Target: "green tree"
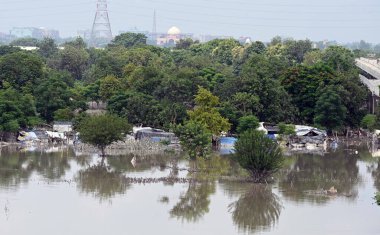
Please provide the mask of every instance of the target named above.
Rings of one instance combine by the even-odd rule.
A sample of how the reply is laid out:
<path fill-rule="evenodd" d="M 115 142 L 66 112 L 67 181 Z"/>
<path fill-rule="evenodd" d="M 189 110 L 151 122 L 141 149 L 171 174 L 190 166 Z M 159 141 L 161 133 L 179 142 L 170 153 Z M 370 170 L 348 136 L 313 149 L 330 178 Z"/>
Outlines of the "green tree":
<path fill-rule="evenodd" d="M 259 131 L 253 130 L 249 130 L 240 135 L 238 140 L 235 145 L 236 152 L 235 157 L 240 166 L 245 169 L 250 173 L 252 177 L 255 182 L 262 182 L 274 173 L 281 169 L 284 159 L 284 157 L 280 148 L 277 143 L 270 139 L 263 133 Z"/>
<path fill-rule="evenodd" d="M 235 94 L 234 94 L 232 98 L 231 102 L 236 108 L 236 109 L 240 111 L 242 115 L 246 115 L 259 113 L 262 109 L 260 102 L 260 98 L 257 96 L 253 94 L 246 92 L 239 92 Z"/>
<path fill-rule="evenodd" d="M 115 116 L 106 114 L 108 115 L 90 116 L 85 118 L 80 122 L 78 130 L 80 134 L 80 139 L 84 142 L 92 145 L 98 148 L 101 152 L 102 157 L 106 156 L 105 151 L 106 147 L 110 145 L 115 142 L 124 140 L 125 135 L 130 131 L 131 127 L 125 119 Z"/>
<path fill-rule="evenodd" d="M 312 43 L 311 41 L 307 39 L 308 40 L 298 40 L 300 41 L 292 40 L 288 40 L 284 42 L 285 46 L 285 51 L 286 57 L 290 60 L 288 61 L 292 61 L 296 63 L 300 63 L 304 61 L 305 54 L 312 50 Z"/>
<path fill-rule="evenodd" d="M 34 47 L 38 46 L 38 41 L 39 43 L 38 39 L 29 37 L 24 37 L 26 38 L 20 38 L 16 39 L 9 44 L 12 46 L 29 46 Z"/>
<path fill-rule="evenodd" d="M 259 127 L 259 120 L 256 116 L 250 115 L 249 116 L 245 116 L 239 119 L 239 124 L 237 128 L 237 132 L 240 134 L 244 133 L 246 131 L 250 130 L 254 129 L 253 130 Z"/>
<path fill-rule="evenodd" d="M 363 118 L 361 122 L 361 127 L 365 128 L 371 131 L 373 131 L 375 128 L 377 122 L 377 118 L 376 115 L 368 114 L 364 117 Z"/>
<path fill-rule="evenodd" d="M 5 82 L 17 90 L 26 92 L 33 93 L 34 86 L 37 84 L 38 79 L 42 78 L 43 74 L 43 64 L 41 59 L 37 56 L 31 53 L 25 52 L 16 52 L 14 53 L 8 54 L 0 58 L 0 88 L 5 86 Z"/>
<path fill-rule="evenodd" d="M 54 117 L 53 115 L 54 120 L 59 121 L 69 121 L 73 119 L 74 117 L 74 112 L 69 108 L 62 108 L 64 109 L 59 109 L 54 112 Z"/>
<path fill-rule="evenodd" d="M 0 47 L 0 56 L 2 56 L 8 54 L 14 53 L 16 52 L 20 52 L 21 50 L 20 48 L 12 46 L 3 45 L 1 46 Z"/>
<path fill-rule="evenodd" d="M 323 51 L 323 55 L 322 58 L 330 67 L 339 72 L 342 72 L 349 71 L 356 68 L 354 55 L 353 54 L 350 50 L 340 46 L 331 46 L 329 47 Z"/>
<path fill-rule="evenodd" d="M 58 51 L 58 47 L 53 38 L 44 38 L 43 40 L 38 43 L 38 48 L 39 46 L 38 52 L 42 57 L 49 58 L 55 55 L 57 55 Z"/>
<path fill-rule="evenodd" d="M 347 109 L 342 102 L 340 97 L 332 87 L 327 87 L 321 95 L 316 104 L 315 111 L 316 115 L 314 119 L 314 122 L 319 125 L 326 128 L 328 131 L 339 130 L 343 126 L 345 117 L 346 117 L 346 113 Z"/>
<path fill-rule="evenodd" d="M 308 52 L 304 55 L 304 59 L 303 64 L 307 65 L 308 66 L 312 66 L 317 64 L 321 62 L 322 62 L 322 52 L 318 49 L 316 49 Z"/>
<path fill-rule="evenodd" d="M 226 132 L 230 130 L 231 125 L 227 119 L 223 118 L 216 107 L 219 105 L 219 97 L 215 96 L 209 91 L 201 87 L 199 87 L 198 93 L 195 98 L 196 105 L 193 111 L 188 111 L 189 119 L 193 121 L 199 122 L 205 125 L 208 130 L 216 137 L 220 136 L 221 132 Z"/>
<path fill-rule="evenodd" d="M 77 80 L 81 80 L 83 76 L 84 72 L 87 67 L 88 62 L 89 58 L 89 55 L 85 48 L 73 46 L 69 44 L 64 47 L 64 49 L 59 51 L 59 61 L 58 68 L 62 70 L 65 70 L 71 73 L 73 77 Z"/>
<path fill-rule="evenodd" d="M 86 49 L 87 47 L 87 46 L 84 40 L 80 37 L 76 37 L 75 40 L 68 41 L 63 44 L 63 47 L 69 46 L 70 47 L 74 47 L 78 49 Z"/>
<path fill-rule="evenodd" d="M 277 139 L 281 140 L 285 140 L 287 144 L 288 143 L 289 143 L 290 136 L 294 136 L 296 133 L 296 129 L 295 125 L 291 124 L 286 124 L 282 122 L 278 124 L 279 130 L 278 134 L 280 135 L 280 138 Z"/>
<path fill-rule="evenodd" d="M 199 41 L 198 40 L 194 41 L 194 40 L 190 38 L 185 38 L 187 39 L 180 39 L 180 41 L 176 43 L 175 48 L 176 49 L 189 49 L 191 45 L 199 43 Z"/>
<path fill-rule="evenodd" d="M 99 94 L 101 98 L 105 101 L 106 101 L 121 90 L 122 86 L 121 82 L 115 77 L 113 76 L 107 76 L 100 81 Z"/>
<path fill-rule="evenodd" d="M 37 100 L 37 110 L 44 119 L 49 122 L 53 121 L 55 112 L 60 109 L 65 109 L 71 105 L 70 97 L 71 99 L 71 93 L 68 86 L 64 81 L 65 74 L 57 73 L 52 72 L 49 77 L 41 81 L 41 82 L 35 89 L 35 93 L 39 95 L 36 96 Z"/>
<path fill-rule="evenodd" d="M 108 109 L 111 113 L 128 119 L 129 122 L 133 124 L 140 124 L 145 126 L 162 127 L 162 120 L 158 119 L 162 110 L 160 103 L 156 100 L 152 96 L 137 92 L 127 92 L 123 93 L 117 94 L 111 97 L 108 102 Z"/>
<path fill-rule="evenodd" d="M 287 136 L 291 135 L 295 135 L 296 133 L 295 129 L 295 125 L 291 124 L 280 123 L 278 124 L 279 130 L 279 134 L 283 135 L 287 135 Z"/>
<path fill-rule="evenodd" d="M 145 46 L 147 43 L 147 38 L 144 34 L 138 33 L 124 33 L 115 37 L 115 39 L 111 42 L 109 46 L 123 46 L 127 48 L 142 46 Z"/>
<path fill-rule="evenodd" d="M 292 100 L 295 105 L 299 110 L 299 115 L 298 120 L 302 123 L 308 124 L 313 123 L 313 119 L 315 115 L 315 106 L 320 96 L 320 90 L 324 89 L 328 85 L 333 84 L 336 80 L 336 76 L 334 72 L 331 68 L 323 64 L 317 64 L 317 65 L 309 67 L 301 65 L 289 68 L 282 76 L 282 84 L 286 90 L 291 96 Z"/>
<path fill-rule="evenodd" d="M 198 157 L 206 157 L 210 150 L 211 144 L 211 138 L 212 134 L 210 132 L 204 124 L 196 121 L 188 121 L 184 125 L 180 125 L 175 128 L 175 134 L 179 137 L 181 144 L 185 151 L 187 151 L 191 159 L 195 159 Z"/>
<path fill-rule="evenodd" d="M 5 90 L 0 90 L 0 131 L 12 132 L 16 132 L 21 128 L 33 127 L 39 123 L 39 119 L 37 118 L 37 114 L 33 97 L 29 94 L 25 95 L 20 93 L 15 90 L 10 88 Z"/>

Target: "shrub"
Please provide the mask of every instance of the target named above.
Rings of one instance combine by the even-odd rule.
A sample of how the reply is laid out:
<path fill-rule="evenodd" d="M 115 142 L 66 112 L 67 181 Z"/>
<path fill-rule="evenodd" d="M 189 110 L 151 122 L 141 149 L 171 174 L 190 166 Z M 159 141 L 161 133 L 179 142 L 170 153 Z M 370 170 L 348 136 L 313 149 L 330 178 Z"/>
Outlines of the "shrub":
<path fill-rule="evenodd" d="M 375 198 L 377 205 L 379 205 L 380 207 L 380 192 L 378 192 L 375 197 Z"/>
<path fill-rule="evenodd" d="M 239 119 L 239 124 L 237 128 L 237 132 L 240 134 L 241 134 L 246 131 L 250 129 L 255 129 L 259 127 L 259 120 L 256 116 L 250 115 L 249 116 L 245 116 Z"/>
<path fill-rule="evenodd" d="M 377 119 L 376 115 L 370 114 L 368 114 L 364 117 L 363 118 L 361 122 L 361 125 L 362 127 L 371 131 L 373 131 L 375 128 L 376 123 Z"/>
<path fill-rule="evenodd" d="M 296 134 L 295 127 L 296 129 L 295 125 L 291 124 L 280 123 L 278 124 L 279 130 L 279 134 L 284 135 L 292 135 Z"/>
<path fill-rule="evenodd" d="M 235 156 L 240 166 L 249 171 L 255 182 L 261 182 L 277 171 L 281 168 L 284 160 L 284 157 L 280 148 L 277 143 L 270 139 L 263 133 L 259 131 L 255 130 L 250 130 L 243 133 L 238 140 L 235 145 L 236 152 Z"/>
<path fill-rule="evenodd" d="M 175 134 L 179 137 L 181 145 L 189 154 L 190 158 L 194 159 L 197 157 L 206 157 L 210 150 L 211 142 L 211 138 L 212 134 L 208 130 L 206 126 L 199 122 L 193 121 L 189 121 L 184 125 L 180 125 L 175 128 Z"/>

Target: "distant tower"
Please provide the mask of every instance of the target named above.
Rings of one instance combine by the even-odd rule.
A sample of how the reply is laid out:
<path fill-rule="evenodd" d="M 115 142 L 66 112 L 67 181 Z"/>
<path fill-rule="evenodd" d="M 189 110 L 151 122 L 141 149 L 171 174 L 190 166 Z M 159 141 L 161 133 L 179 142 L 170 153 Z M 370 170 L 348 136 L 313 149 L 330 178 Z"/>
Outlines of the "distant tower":
<path fill-rule="evenodd" d="M 105 0 L 97 0 L 97 9 L 94 20 L 91 35 L 91 44 L 95 45 L 99 38 L 102 42 L 107 43 L 111 41 L 112 39 L 112 34 L 107 7 L 107 1 Z"/>
<path fill-rule="evenodd" d="M 156 14 L 156 10 L 154 10 L 153 25 L 152 34 L 155 35 L 157 34 L 157 27 Z"/>
<path fill-rule="evenodd" d="M 157 43 L 157 27 L 156 14 L 156 10 L 154 10 L 153 21 L 153 26 L 151 34 L 150 40 L 155 46 Z"/>

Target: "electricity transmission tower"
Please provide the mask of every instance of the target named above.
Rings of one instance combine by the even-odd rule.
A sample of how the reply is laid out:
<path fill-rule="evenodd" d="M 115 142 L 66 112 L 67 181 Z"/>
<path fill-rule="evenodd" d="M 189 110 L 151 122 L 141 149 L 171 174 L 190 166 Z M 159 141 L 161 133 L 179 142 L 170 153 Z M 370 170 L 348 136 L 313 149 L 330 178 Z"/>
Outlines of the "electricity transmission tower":
<path fill-rule="evenodd" d="M 107 1 L 105 0 L 98 0 L 97 3 L 97 9 L 94 20 L 91 35 L 91 43 L 93 46 L 100 41 L 102 43 L 107 43 L 111 41 L 112 39 L 112 35 L 111 26 L 108 13 L 107 6 Z"/>

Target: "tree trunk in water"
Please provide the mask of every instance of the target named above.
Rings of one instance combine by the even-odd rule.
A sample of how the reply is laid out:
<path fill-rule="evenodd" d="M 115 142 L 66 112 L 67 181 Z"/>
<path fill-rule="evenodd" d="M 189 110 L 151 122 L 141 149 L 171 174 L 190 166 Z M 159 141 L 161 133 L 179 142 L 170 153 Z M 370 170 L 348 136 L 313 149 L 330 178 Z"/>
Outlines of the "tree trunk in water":
<path fill-rule="evenodd" d="M 105 157 L 106 156 L 105 151 L 105 147 L 101 147 L 101 157 Z"/>

